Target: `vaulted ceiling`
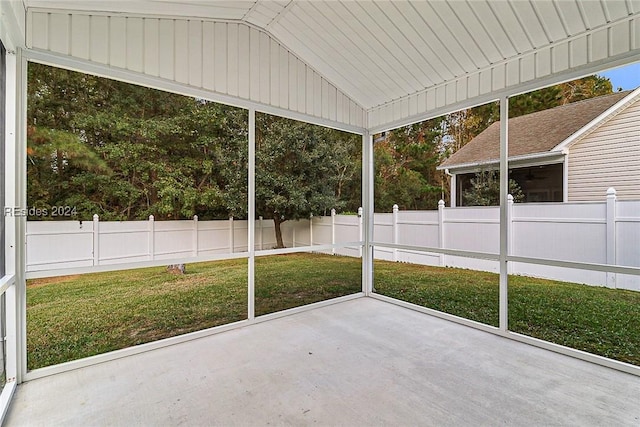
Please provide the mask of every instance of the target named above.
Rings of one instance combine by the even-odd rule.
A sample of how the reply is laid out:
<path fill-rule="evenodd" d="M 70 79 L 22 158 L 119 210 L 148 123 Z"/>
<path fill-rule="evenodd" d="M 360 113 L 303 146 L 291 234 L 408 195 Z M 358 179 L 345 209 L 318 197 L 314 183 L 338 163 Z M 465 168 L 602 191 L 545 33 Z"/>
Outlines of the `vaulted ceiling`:
<path fill-rule="evenodd" d="M 368 125 L 373 127 L 409 121 L 425 113 L 462 105 L 475 98 L 481 101 L 488 93 L 522 87 L 555 78 L 572 77 L 592 71 L 595 66 L 615 65 L 640 59 L 640 0 L 568 0 L 342 1 L 208 1 L 140 0 L 118 1 L 80 1 L 24 0 L 27 11 L 66 11 L 88 14 L 209 20 L 218 22 L 241 23 L 265 32 L 369 114 Z"/>

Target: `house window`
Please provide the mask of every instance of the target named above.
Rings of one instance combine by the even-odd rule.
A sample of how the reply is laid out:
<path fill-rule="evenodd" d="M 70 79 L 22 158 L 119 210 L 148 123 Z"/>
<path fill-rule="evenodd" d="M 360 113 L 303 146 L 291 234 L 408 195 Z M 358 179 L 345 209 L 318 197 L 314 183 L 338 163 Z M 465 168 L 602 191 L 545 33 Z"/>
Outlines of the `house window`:
<path fill-rule="evenodd" d="M 549 202 L 563 202 L 563 163 L 546 165 L 519 167 L 511 167 L 509 177 L 516 182 L 522 191 L 523 195 L 522 202 L 526 203 Z M 472 180 L 476 177 L 476 173 L 457 174 L 456 181 L 457 185 L 456 192 L 456 206 L 466 206 L 464 194 L 472 189 L 473 184 Z"/>
<path fill-rule="evenodd" d="M 514 168 L 510 169 L 510 178 L 517 182 L 524 194 L 524 198 L 523 202 L 563 202 L 563 163 L 557 164 Z"/>

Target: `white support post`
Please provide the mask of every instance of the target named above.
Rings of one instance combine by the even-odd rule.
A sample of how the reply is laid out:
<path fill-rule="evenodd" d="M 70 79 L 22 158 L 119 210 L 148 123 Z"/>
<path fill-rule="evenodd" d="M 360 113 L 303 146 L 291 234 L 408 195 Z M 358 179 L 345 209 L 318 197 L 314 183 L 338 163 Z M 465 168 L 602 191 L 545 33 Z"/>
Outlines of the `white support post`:
<path fill-rule="evenodd" d="M 373 239 L 374 221 L 374 169 L 373 146 L 373 137 L 367 130 L 363 135 L 363 142 L 362 177 L 363 218 L 363 235 L 364 245 L 362 259 L 362 288 L 365 295 L 370 295 L 374 291 L 373 268 L 373 247 L 372 243 Z"/>
<path fill-rule="evenodd" d="M 100 264 L 99 243 L 99 215 L 94 213 L 93 218 L 93 265 L 96 266 Z"/>
<path fill-rule="evenodd" d="M 332 234 L 331 241 L 332 245 L 335 245 L 336 241 L 336 231 L 335 227 L 336 211 L 334 207 L 331 211 L 331 230 Z M 335 255 L 336 251 L 335 248 L 332 248 L 332 255 Z"/>
<path fill-rule="evenodd" d="M 453 173 L 450 177 L 450 206 L 452 207 L 456 207 L 457 205 L 457 175 Z"/>
<path fill-rule="evenodd" d="M 363 241 L 363 208 L 359 206 L 358 211 L 358 231 L 359 241 Z M 363 253 L 362 246 L 360 246 L 359 249 L 359 257 L 363 258 L 362 257 Z"/>
<path fill-rule="evenodd" d="M 259 237 L 260 235 L 260 241 L 259 246 L 260 250 L 264 250 L 264 231 L 263 220 L 263 216 L 259 216 L 259 222 L 260 232 Z"/>
<path fill-rule="evenodd" d="M 254 108 L 248 110 L 248 243 L 248 251 L 249 255 L 248 260 L 248 311 L 247 315 L 249 320 L 255 319 L 255 220 L 256 216 L 255 191 L 256 139 L 256 112 Z"/>
<path fill-rule="evenodd" d="M 507 255 L 512 255 L 513 242 L 514 238 L 513 227 L 513 208 L 514 200 L 512 195 L 508 193 L 507 200 L 508 198 L 507 205 L 507 214 L 508 234 Z M 513 274 L 514 267 L 513 263 L 508 263 L 507 268 L 508 274 Z"/>
<path fill-rule="evenodd" d="M 438 244 L 439 249 L 444 249 L 444 213 L 445 203 L 443 199 L 438 202 Z M 446 266 L 445 254 L 439 254 L 439 266 Z"/>
<path fill-rule="evenodd" d="M 607 265 L 616 265 L 617 262 L 616 257 L 616 192 L 614 188 L 609 188 L 606 193 L 606 247 Z M 606 279 L 607 287 L 613 288 L 617 288 L 617 274 L 609 272 L 606 275 Z"/>
<path fill-rule="evenodd" d="M 292 237 L 292 247 L 296 248 L 296 230 L 298 226 L 299 222 L 300 221 L 296 221 L 294 227 L 293 226 Z"/>
<path fill-rule="evenodd" d="M 199 241 L 198 234 L 199 226 L 198 228 L 199 222 L 198 215 L 194 215 L 193 218 L 193 257 L 197 257 L 199 253 Z"/>
<path fill-rule="evenodd" d="M 26 170 L 27 160 L 26 156 L 27 148 L 26 123 L 27 111 L 27 62 L 21 49 L 17 49 L 16 55 L 6 54 L 7 82 L 7 88 L 11 88 L 11 78 L 9 73 L 15 69 L 15 100 L 16 115 L 14 119 L 15 129 L 14 174 L 15 195 L 14 206 L 26 207 L 27 177 Z M 12 305 L 11 300 L 15 301 L 15 328 L 11 325 L 7 324 L 7 334 L 14 331 L 17 335 L 14 341 L 16 346 L 17 358 L 14 370 L 17 382 L 21 383 L 27 371 L 27 323 L 26 316 L 27 312 L 26 297 L 26 217 L 17 217 L 15 224 L 15 284 L 14 289 L 15 293 L 7 292 L 7 306 Z M 9 369 L 11 360 L 8 355 L 7 360 L 7 379 L 11 373 Z M 7 313 L 8 319 L 11 314 L 8 309 Z M 10 61 L 15 57 L 15 62 Z M 7 92 L 8 98 L 12 97 Z M 6 346 L 9 350 L 9 342 Z"/>
<path fill-rule="evenodd" d="M 509 179 L 508 174 L 508 108 L 509 98 L 506 96 L 500 99 L 500 242 L 499 265 L 500 276 L 499 277 L 499 327 L 501 331 L 508 331 L 508 264 L 507 260 L 508 248 L 508 183 Z"/>
<path fill-rule="evenodd" d="M 310 223 L 310 236 L 309 241 L 310 239 L 309 245 L 312 246 L 313 246 L 313 214 L 310 214 L 309 225 Z"/>
<path fill-rule="evenodd" d="M 15 284 L 7 289 L 5 318 L 6 322 L 6 348 L 5 371 L 7 383 L 15 382 L 20 383 L 26 371 L 26 302 L 23 297 L 27 294 L 24 271 L 25 262 L 20 249 L 26 244 L 25 235 L 21 235 L 20 217 L 5 214 L 5 274 L 15 274 Z M 22 157 L 21 152 L 26 152 L 26 143 L 22 130 L 24 122 L 23 99 L 24 81 L 24 72 L 21 71 L 23 62 L 20 53 L 7 50 L 5 58 L 6 82 L 5 115 L 5 174 L 4 178 L 5 194 L 5 207 L 26 207 L 21 204 L 23 199 L 21 183 L 26 183 L 26 177 L 20 167 Z"/>
<path fill-rule="evenodd" d="M 149 219 L 148 226 L 148 244 L 149 258 L 150 260 L 154 260 L 155 256 L 155 224 L 154 216 L 150 215 L 148 221 Z"/>
<path fill-rule="evenodd" d="M 392 208 L 392 244 L 398 244 L 398 218 L 399 206 L 395 203 Z M 397 263 L 398 260 L 398 250 L 394 247 L 392 255 L 392 260 Z"/>
<path fill-rule="evenodd" d="M 229 216 L 229 234 L 228 238 L 229 244 L 228 242 L 229 247 L 229 251 L 230 253 L 234 253 L 235 252 L 234 231 L 234 220 L 233 216 Z"/>

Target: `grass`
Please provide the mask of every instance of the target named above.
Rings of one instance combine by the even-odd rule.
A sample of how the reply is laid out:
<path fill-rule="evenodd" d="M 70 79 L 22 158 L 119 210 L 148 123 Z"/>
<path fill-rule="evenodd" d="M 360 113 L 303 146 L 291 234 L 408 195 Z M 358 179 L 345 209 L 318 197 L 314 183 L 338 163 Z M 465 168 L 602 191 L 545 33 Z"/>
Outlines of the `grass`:
<path fill-rule="evenodd" d="M 163 267 L 90 274 L 28 281 L 27 289 L 27 335 L 28 369 L 34 369 L 245 319 L 247 318 L 247 260 L 228 260 L 187 265 L 187 275 L 168 274 Z M 255 314 L 261 315 L 361 291 L 360 261 L 349 258 L 310 254 L 285 255 L 256 258 Z"/>
<path fill-rule="evenodd" d="M 244 319 L 247 312 L 247 260 L 229 260 L 187 265 L 187 274 L 180 276 L 167 274 L 162 267 L 29 281 L 27 288 L 28 368 L 33 369 Z M 509 312 L 511 330 L 640 366 L 640 292 L 617 290 L 523 277 L 510 277 Z M 498 275 L 461 269 L 432 267 L 376 261 L 375 268 L 376 291 L 382 294 L 495 326 L 498 322 Z M 256 258 L 255 295 L 256 316 L 357 292 L 361 289 L 360 259 L 314 254 L 293 254 Z"/>
<path fill-rule="evenodd" d="M 613 289 L 520 276 L 509 276 L 509 330 L 519 333 L 640 366 L 640 292 Z M 377 293 L 494 326 L 499 325 L 499 278 L 497 274 L 460 269 L 377 262 L 375 266 L 375 285 Z"/>

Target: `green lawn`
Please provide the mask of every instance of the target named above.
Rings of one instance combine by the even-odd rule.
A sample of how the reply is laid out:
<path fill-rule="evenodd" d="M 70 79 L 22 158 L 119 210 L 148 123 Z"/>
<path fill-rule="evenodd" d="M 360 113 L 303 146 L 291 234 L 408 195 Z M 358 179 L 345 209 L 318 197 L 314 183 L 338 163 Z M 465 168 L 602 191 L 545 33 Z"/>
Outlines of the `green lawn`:
<path fill-rule="evenodd" d="M 27 289 L 28 367 L 33 369 L 244 319 L 247 311 L 247 260 L 228 260 L 188 265 L 185 276 L 170 275 L 162 267 L 28 281 Z M 640 365 L 640 293 L 513 276 L 510 280 L 510 329 L 532 336 L 624 361 Z M 498 324 L 498 275 L 459 269 L 431 267 L 376 261 L 375 268 L 376 291 L 382 294 L 492 325 Z M 257 258 L 255 270 L 256 316 L 357 292 L 361 289 L 360 259 L 314 254 L 293 254 Z"/>
<path fill-rule="evenodd" d="M 640 366 L 640 292 L 613 289 L 519 276 L 509 276 L 509 330 L 516 332 Z M 376 262 L 374 277 L 376 292 L 388 296 L 494 326 L 499 325 L 499 278 L 497 274 L 468 270 L 383 262 Z"/>

